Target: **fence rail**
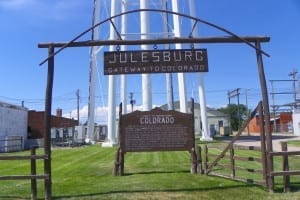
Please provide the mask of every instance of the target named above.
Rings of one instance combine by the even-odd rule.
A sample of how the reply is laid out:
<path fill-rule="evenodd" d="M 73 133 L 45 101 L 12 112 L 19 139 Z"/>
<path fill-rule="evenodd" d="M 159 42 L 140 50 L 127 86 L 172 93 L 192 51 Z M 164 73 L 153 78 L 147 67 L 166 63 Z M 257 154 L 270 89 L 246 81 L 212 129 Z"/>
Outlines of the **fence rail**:
<path fill-rule="evenodd" d="M 268 186 L 267 185 L 266 181 L 255 180 L 236 176 L 237 171 L 241 171 L 256 174 L 261 174 L 263 179 L 267 176 L 274 178 L 276 176 L 283 176 L 283 188 L 285 192 L 290 191 L 290 176 L 300 175 L 300 168 L 294 170 L 290 170 L 289 161 L 289 157 L 294 156 L 300 156 L 300 151 L 287 151 L 287 143 L 282 141 L 282 151 L 278 152 L 269 152 L 268 155 L 273 157 L 275 156 L 282 157 L 282 169 L 277 171 L 273 170 L 269 174 L 265 175 L 264 170 L 260 169 L 255 169 L 247 167 L 237 165 L 236 161 L 245 162 L 257 163 L 263 165 L 263 159 L 258 157 L 249 156 L 245 156 L 235 155 L 238 150 L 242 150 L 261 151 L 259 147 L 247 146 L 231 145 L 226 153 L 220 156 L 219 153 L 224 147 L 221 145 L 218 146 L 212 145 L 211 146 L 207 145 L 204 146 L 204 168 L 205 174 L 213 175 L 216 176 L 240 181 L 264 186 Z M 217 158 L 223 159 L 223 163 L 217 162 L 209 162 L 210 160 L 214 160 Z M 227 174 L 223 172 L 227 172 Z"/>
<path fill-rule="evenodd" d="M 48 156 L 46 155 L 36 155 L 36 147 L 32 147 L 30 151 L 30 155 L 18 156 L 2 155 L 0 156 L 0 160 L 9 160 L 13 161 L 18 160 L 30 160 L 30 175 L 14 175 L 4 176 L 0 176 L 0 180 L 31 180 L 31 197 L 33 200 L 37 199 L 37 179 L 49 179 L 49 175 L 48 174 L 44 174 L 40 175 L 36 174 L 36 160 L 41 159 L 46 160 L 44 159 L 48 159 Z"/>
<path fill-rule="evenodd" d="M 237 162 L 238 160 L 240 164 L 246 162 L 257 163 L 262 166 L 262 159 L 254 156 L 249 156 L 235 155 L 239 150 L 243 150 L 242 151 L 246 150 L 260 152 L 260 147 L 248 146 L 230 145 L 230 146 L 227 152 L 221 156 L 222 160 L 227 163 L 219 163 L 209 162 L 209 160 L 214 160 L 218 157 L 218 153 L 211 153 L 212 151 L 217 152 L 224 148 L 221 146 L 212 146 L 204 145 L 204 170 L 207 175 L 208 174 L 220 177 L 227 178 L 244 182 L 251 183 L 259 185 L 266 186 L 266 183 L 263 178 L 263 170 L 238 165 Z M 261 174 L 262 180 L 256 180 L 248 178 L 237 176 L 237 172 L 242 173 Z M 214 169 L 211 167 L 218 167 L 218 170 L 207 170 L 210 169 Z M 219 169 L 226 170 L 221 172 L 222 171 Z"/>
<path fill-rule="evenodd" d="M 0 180 L 20 180 L 35 179 L 47 179 L 48 177 L 48 175 L 13 175 L 9 176 L 0 176 Z"/>
<path fill-rule="evenodd" d="M 27 156 L 0 156 L 0 160 L 25 160 L 36 159 L 34 160 L 41 159 L 47 159 L 47 156 L 45 155 L 31 155 Z"/>
<path fill-rule="evenodd" d="M 213 172 L 210 172 L 210 176 L 211 175 L 224 178 L 231 179 L 238 181 L 244 182 L 246 183 L 250 183 L 263 186 L 265 187 L 266 185 L 265 181 L 262 181 L 250 179 L 242 177 L 235 177 L 233 178 L 229 176 L 226 174 L 217 173 Z"/>
<path fill-rule="evenodd" d="M 291 191 L 290 190 L 290 176 L 300 175 L 300 169 L 295 170 L 290 170 L 289 167 L 289 156 L 300 156 L 300 151 L 288 151 L 287 142 L 281 142 L 281 152 L 271 152 L 270 151 L 269 156 L 273 157 L 274 156 L 282 156 L 282 171 L 271 171 L 270 174 L 271 177 L 278 176 L 283 176 L 284 191 L 287 192 Z M 300 168 L 300 166 L 298 167 Z"/>

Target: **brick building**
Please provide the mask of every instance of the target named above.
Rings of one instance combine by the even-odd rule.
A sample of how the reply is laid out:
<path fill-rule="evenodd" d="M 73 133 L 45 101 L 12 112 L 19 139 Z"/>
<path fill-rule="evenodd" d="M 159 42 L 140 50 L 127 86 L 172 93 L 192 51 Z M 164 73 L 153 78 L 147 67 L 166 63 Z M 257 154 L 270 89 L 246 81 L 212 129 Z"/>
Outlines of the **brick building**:
<path fill-rule="evenodd" d="M 44 137 L 44 133 L 45 127 L 44 122 L 45 112 L 43 111 L 39 111 L 32 110 L 28 111 L 28 137 L 34 139 L 42 138 Z M 64 128 L 73 127 L 77 125 L 78 124 L 78 120 L 71 119 L 63 117 L 62 116 L 62 109 L 57 109 L 56 112 L 56 116 L 51 116 L 51 128 L 55 127 L 56 128 Z"/>
<path fill-rule="evenodd" d="M 288 132 L 292 131 L 292 126 L 291 128 L 292 122 L 292 113 L 288 112 L 283 112 L 285 113 L 280 113 L 276 118 L 272 118 L 270 119 L 271 127 L 270 127 L 272 132 Z M 252 133 L 260 133 L 260 116 L 257 115 L 250 121 L 249 126 L 249 132 Z M 246 129 L 247 131 L 247 128 Z"/>
<path fill-rule="evenodd" d="M 249 132 L 252 133 L 260 133 L 260 120 L 261 120 L 260 116 L 256 115 L 249 123 L 248 128 L 249 128 Z M 247 129 L 247 127 L 245 130 L 246 133 Z"/>

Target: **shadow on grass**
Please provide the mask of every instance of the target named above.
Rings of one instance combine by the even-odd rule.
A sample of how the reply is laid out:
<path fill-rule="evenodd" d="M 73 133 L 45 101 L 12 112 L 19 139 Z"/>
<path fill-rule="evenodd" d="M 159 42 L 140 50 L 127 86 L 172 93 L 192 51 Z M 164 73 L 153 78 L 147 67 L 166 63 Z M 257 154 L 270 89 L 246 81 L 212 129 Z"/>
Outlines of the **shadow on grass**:
<path fill-rule="evenodd" d="M 144 172 L 128 173 L 124 173 L 123 177 L 124 176 L 128 176 L 135 175 L 141 174 L 139 175 L 155 174 L 164 174 L 179 173 L 190 173 L 190 171 L 188 170 L 178 170 L 176 171 L 150 171 Z"/>
<path fill-rule="evenodd" d="M 213 187 L 196 188 L 190 189 L 175 189 L 157 190 L 151 190 L 153 189 L 145 190 L 118 190 L 107 192 L 92 193 L 88 194 L 73 195 L 67 196 L 69 195 L 59 196 L 54 196 L 53 199 L 59 199 L 63 198 L 66 199 L 71 198 L 69 199 L 76 198 L 83 198 L 94 197 L 104 195 L 116 194 L 125 193 L 136 193 L 155 192 L 197 192 L 215 190 L 223 190 L 235 188 L 241 188 L 248 187 L 246 188 L 253 187 L 258 187 L 254 185 L 233 185 L 235 186 L 231 186 Z"/>
<path fill-rule="evenodd" d="M 0 194 L 0 199 L 3 200 L 11 200 L 9 199 L 14 200 L 30 200 L 31 198 L 30 197 L 18 196 L 12 196 L 14 195 L 8 196 L 1 196 Z"/>
<path fill-rule="evenodd" d="M 249 185 L 240 185 L 242 186 L 239 186 L 217 187 L 201 188 L 197 189 L 198 188 L 190 189 L 178 189 L 170 190 L 172 189 L 166 190 L 129 190 L 131 191 L 125 190 L 118 190 L 109 192 L 105 192 L 101 193 L 102 192 L 97 193 L 85 194 L 76 195 L 72 195 L 68 196 L 69 195 L 61 196 L 54 196 L 53 199 L 57 199 L 64 198 L 64 199 L 69 198 L 80 198 L 97 196 L 122 193 L 128 194 L 131 193 L 136 193 L 155 192 L 194 192 L 214 190 L 224 190 L 230 188 L 234 188 L 249 187 Z"/>
<path fill-rule="evenodd" d="M 296 182 L 298 183 L 292 183 L 290 187 L 290 191 L 293 192 L 300 192 L 300 182 Z"/>
<path fill-rule="evenodd" d="M 300 182 L 291 182 L 290 185 L 290 192 L 300 192 Z M 277 193 L 284 193 L 284 185 L 280 184 L 276 184 L 275 187 L 274 192 Z"/>
<path fill-rule="evenodd" d="M 88 198 L 95 197 L 103 195 L 118 194 L 125 193 L 123 194 L 135 193 L 156 192 L 197 192 L 206 191 L 204 192 L 216 190 L 217 191 L 231 189 L 237 189 L 255 187 L 261 187 L 263 191 L 264 190 L 267 191 L 264 187 L 255 185 L 253 184 L 249 184 L 241 183 L 241 185 L 232 185 L 224 186 L 206 187 L 187 189 L 171 189 L 161 190 L 157 189 L 141 190 L 118 190 L 106 192 L 91 193 L 85 194 L 72 195 L 52 196 L 52 199 L 63 199 L 84 198 Z M 0 199 L 3 200 L 27 200 L 31 199 L 30 197 L 18 196 L 1 196 L 0 194 Z M 292 182 L 290 188 L 290 192 L 299 192 L 300 190 L 300 182 Z M 274 191 L 276 193 L 284 193 L 283 190 L 283 185 L 279 184 L 275 186 L 277 187 Z M 143 172 L 139 174 L 163 173 L 175 173 L 173 172 L 160 172 L 154 171 L 156 172 Z M 189 171 L 181 171 L 185 173 Z M 129 175 L 133 175 L 131 174 L 126 174 Z M 136 173 L 134 174 L 138 174 L 140 173 Z"/>

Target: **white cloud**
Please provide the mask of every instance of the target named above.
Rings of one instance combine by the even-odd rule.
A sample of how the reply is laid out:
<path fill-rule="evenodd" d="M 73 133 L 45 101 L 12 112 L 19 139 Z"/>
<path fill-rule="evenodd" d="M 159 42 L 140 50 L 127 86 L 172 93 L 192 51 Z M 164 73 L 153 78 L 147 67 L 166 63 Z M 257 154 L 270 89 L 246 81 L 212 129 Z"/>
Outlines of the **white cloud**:
<path fill-rule="evenodd" d="M 99 123 L 100 124 L 107 124 L 107 122 L 108 108 L 106 107 L 97 107 L 95 111 L 95 121 Z"/>
<path fill-rule="evenodd" d="M 83 13 L 82 10 L 88 8 L 85 6 L 90 5 L 84 0 L 72 0 L 74 1 L 68 0 L 0 0 L 0 8 L 11 11 L 14 11 L 18 13 L 40 19 L 44 19 L 59 20 L 67 19 L 78 16 L 78 14 Z"/>
<path fill-rule="evenodd" d="M 102 124 L 107 124 L 108 108 L 109 107 L 97 107 L 95 110 L 95 123 Z M 87 121 L 88 117 L 88 105 L 86 105 L 79 109 L 80 122 L 82 123 L 84 123 Z M 73 110 L 68 114 L 63 114 L 63 117 L 77 119 L 77 109 Z M 142 105 L 138 105 L 140 106 L 134 106 L 134 107 L 133 111 L 140 110 L 142 110 Z M 118 118 L 119 108 L 119 106 L 117 106 L 115 110 L 116 112 L 116 118 Z M 131 106 L 129 103 L 127 106 L 127 111 L 128 113 L 131 112 Z M 159 107 L 159 105 L 153 105 L 153 109 L 155 107 Z"/>
<path fill-rule="evenodd" d="M 102 124 L 106 124 L 107 122 L 107 118 L 108 108 L 106 107 L 97 107 L 95 110 L 95 123 Z M 79 109 L 79 111 L 80 123 L 84 123 L 87 121 L 88 117 L 88 105 L 86 105 Z M 77 118 L 77 109 L 73 110 L 69 113 L 63 114 L 63 117 L 70 118 L 78 119 Z M 116 111 L 117 113 L 117 110 Z"/>
<path fill-rule="evenodd" d="M 13 10 L 18 11 L 23 10 L 27 10 L 29 9 L 37 6 L 38 0 L 1 0 L 0 3 L 0 8 L 6 9 L 9 10 Z"/>
<path fill-rule="evenodd" d="M 44 5 L 43 8 L 44 12 L 48 12 L 48 18 L 54 19 L 57 20 L 62 20 L 78 16 L 83 13 L 83 11 L 85 7 L 84 5 L 88 5 L 87 2 L 82 0 L 78 1 L 63 1 L 59 0 L 61 1 L 55 1 L 55 3 L 51 3 L 47 5 Z"/>

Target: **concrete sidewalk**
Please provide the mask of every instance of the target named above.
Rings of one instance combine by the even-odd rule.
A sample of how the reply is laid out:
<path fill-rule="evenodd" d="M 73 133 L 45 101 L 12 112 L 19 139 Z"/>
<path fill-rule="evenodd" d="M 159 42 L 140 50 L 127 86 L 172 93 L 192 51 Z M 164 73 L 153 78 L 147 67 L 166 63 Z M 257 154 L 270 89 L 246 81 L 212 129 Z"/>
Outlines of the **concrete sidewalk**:
<path fill-rule="evenodd" d="M 281 145 L 280 143 L 284 141 L 299 140 L 300 142 L 300 136 L 296 136 L 292 134 L 288 133 L 273 133 L 272 136 L 273 151 L 281 151 Z M 261 146 L 260 137 L 259 135 L 255 136 L 245 136 L 243 135 L 238 138 L 238 139 L 234 144 L 245 146 L 256 146 L 260 147 Z M 228 142 L 229 142 L 232 140 L 233 136 L 223 136 L 225 137 L 221 137 L 221 140 Z M 300 151 L 300 147 L 294 147 L 288 146 L 288 151 Z"/>

